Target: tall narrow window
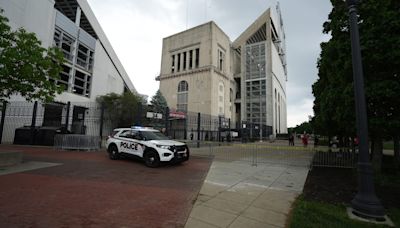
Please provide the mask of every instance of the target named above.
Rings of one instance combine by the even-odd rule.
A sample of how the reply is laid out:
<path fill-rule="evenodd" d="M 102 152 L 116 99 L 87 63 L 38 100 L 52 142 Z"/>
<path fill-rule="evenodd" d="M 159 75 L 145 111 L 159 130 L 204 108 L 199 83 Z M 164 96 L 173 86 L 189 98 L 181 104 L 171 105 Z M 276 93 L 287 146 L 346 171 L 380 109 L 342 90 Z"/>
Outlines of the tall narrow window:
<path fill-rule="evenodd" d="M 195 48 L 195 68 L 198 68 L 199 66 L 199 59 L 200 51 L 198 47 L 196 50 Z"/>
<path fill-rule="evenodd" d="M 55 29 L 54 38 L 54 45 L 60 48 L 62 51 L 64 55 L 65 59 L 66 59 L 71 62 L 72 62 L 74 53 L 73 43 L 75 42 L 75 39 L 71 36 L 67 34 L 62 30 L 60 28 L 56 27 Z"/>
<path fill-rule="evenodd" d="M 225 55 L 223 51 L 219 50 L 218 51 L 218 69 L 221 71 L 225 70 L 224 69 L 224 55 Z"/>
<path fill-rule="evenodd" d="M 74 83 L 73 92 L 76 94 L 82 95 L 88 97 L 90 96 L 90 91 L 91 77 L 90 75 L 77 70 L 75 72 Z"/>
<path fill-rule="evenodd" d="M 84 69 L 88 71 L 92 71 L 93 65 L 93 57 L 94 51 L 89 48 L 81 43 L 79 43 L 78 48 L 76 64 Z"/>
<path fill-rule="evenodd" d="M 48 80 L 57 83 L 57 85 L 61 85 L 65 91 L 68 91 L 69 75 L 71 68 L 65 65 L 62 66 L 62 71 L 60 73 L 60 78 L 56 80 L 55 80 L 52 78 L 51 78 Z"/>
<path fill-rule="evenodd" d="M 171 72 L 174 73 L 175 69 L 175 55 L 172 55 L 172 61 L 171 68 Z"/>
<path fill-rule="evenodd" d="M 189 53 L 189 69 L 192 69 L 193 65 L 193 61 L 192 63 L 193 59 L 193 50 L 190 50 Z"/>
<path fill-rule="evenodd" d="M 186 68 L 186 63 L 187 57 L 186 59 L 187 55 L 187 52 L 184 52 L 183 55 L 183 69 L 185 72 Z"/>
<path fill-rule="evenodd" d="M 185 81 L 180 81 L 178 85 L 177 102 L 177 111 L 180 111 L 187 112 L 188 98 L 188 83 Z"/>
<path fill-rule="evenodd" d="M 177 72 L 181 71 L 180 70 L 181 59 L 180 61 L 181 54 L 179 54 L 181 53 L 177 54 Z"/>

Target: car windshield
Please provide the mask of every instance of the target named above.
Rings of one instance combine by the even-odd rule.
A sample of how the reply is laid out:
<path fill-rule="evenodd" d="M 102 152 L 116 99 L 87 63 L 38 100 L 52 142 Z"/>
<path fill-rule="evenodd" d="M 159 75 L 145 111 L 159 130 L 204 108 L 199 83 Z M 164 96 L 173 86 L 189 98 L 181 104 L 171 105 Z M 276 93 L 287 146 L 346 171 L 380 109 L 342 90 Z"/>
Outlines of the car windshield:
<path fill-rule="evenodd" d="M 140 132 L 142 136 L 146 141 L 153 140 L 169 140 L 169 138 L 165 136 L 165 135 L 160 132 L 152 131 L 142 131 Z"/>

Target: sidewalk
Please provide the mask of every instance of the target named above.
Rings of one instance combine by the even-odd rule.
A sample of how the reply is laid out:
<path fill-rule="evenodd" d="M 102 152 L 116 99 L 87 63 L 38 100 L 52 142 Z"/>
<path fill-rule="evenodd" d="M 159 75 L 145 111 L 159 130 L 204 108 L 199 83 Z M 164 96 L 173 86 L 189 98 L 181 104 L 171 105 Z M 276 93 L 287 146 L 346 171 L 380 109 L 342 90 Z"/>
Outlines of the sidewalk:
<path fill-rule="evenodd" d="M 295 199 L 302 191 L 308 172 L 308 167 L 278 165 L 268 164 L 260 164 L 257 166 L 252 166 L 247 163 L 235 162 L 227 162 L 214 160 L 185 226 L 186 228 L 207 227 L 244 227 L 248 228 L 255 227 L 284 227 L 291 205 Z"/>

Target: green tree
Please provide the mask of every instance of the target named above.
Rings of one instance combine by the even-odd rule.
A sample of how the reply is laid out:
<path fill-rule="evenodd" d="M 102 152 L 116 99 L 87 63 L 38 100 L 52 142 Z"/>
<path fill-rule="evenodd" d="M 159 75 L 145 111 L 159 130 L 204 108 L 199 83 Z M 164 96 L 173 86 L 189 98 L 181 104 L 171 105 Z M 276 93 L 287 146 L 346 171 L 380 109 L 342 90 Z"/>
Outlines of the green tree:
<path fill-rule="evenodd" d="M 62 92 L 63 88 L 55 83 L 55 80 L 59 78 L 59 74 L 62 69 L 61 67 L 64 60 L 62 53 L 59 49 L 51 47 L 47 49 L 43 48 L 40 42 L 34 33 L 28 33 L 22 28 L 13 32 L 8 24 L 8 19 L 2 15 L 2 9 L 0 15 L 0 92 L 0 101 L 7 100 L 11 95 L 20 94 L 28 100 L 41 100 L 47 102 L 52 101 L 55 95 Z"/>
<path fill-rule="evenodd" d="M 167 102 L 165 98 L 162 94 L 160 90 L 157 90 L 156 94 L 152 97 L 152 99 L 150 103 L 153 107 L 153 111 L 160 113 L 164 113 L 166 108 L 168 107 L 168 106 Z"/>
<path fill-rule="evenodd" d="M 369 130 L 375 164 L 379 170 L 382 151 L 382 142 L 385 137 L 398 138 L 400 126 L 400 82 L 399 78 L 400 60 L 400 35 L 399 31 L 400 23 L 400 2 L 396 0 L 384 0 L 380 1 L 368 0 L 363 0 L 359 6 L 359 24 L 364 71 L 366 95 L 369 123 Z M 315 123 L 317 131 L 326 131 L 328 135 L 355 136 L 355 117 L 350 38 L 346 2 L 339 0 L 331 0 L 333 7 L 328 19 L 323 26 L 323 33 L 331 34 L 332 38 L 327 42 L 321 44 L 321 53 L 318 61 L 319 79 L 313 84 Z"/>
<path fill-rule="evenodd" d="M 130 92 L 126 92 L 120 95 L 112 93 L 98 97 L 97 100 L 98 103 L 104 106 L 106 115 L 105 118 L 111 122 L 114 127 L 128 127 L 132 126 L 136 124 L 142 120 L 143 109 L 143 105 L 144 101 L 141 97 Z"/>
<path fill-rule="evenodd" d="M 299 125 L 295 125 L 297 126 L 293 128 L 292 127 L 291 132 L 296 132 L 298 134 L 303 134 L 305 132 L 309 134 L 313 133 L 314 132 L 313 129 L 311 121 L 307 122 L 304 122 Z"/>

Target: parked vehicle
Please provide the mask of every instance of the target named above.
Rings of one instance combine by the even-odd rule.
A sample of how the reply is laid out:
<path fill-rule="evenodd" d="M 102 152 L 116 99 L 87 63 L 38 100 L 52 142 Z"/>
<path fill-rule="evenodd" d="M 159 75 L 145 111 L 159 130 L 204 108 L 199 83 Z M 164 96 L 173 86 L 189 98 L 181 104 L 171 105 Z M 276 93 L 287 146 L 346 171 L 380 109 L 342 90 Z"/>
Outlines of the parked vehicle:
<path fill-rule="evenodd" d="M 115 160 L 120 158 L 125 154 L 133 155 L 142 158 L 144 161 L 146 166 L 151 167 L 158 167 L 163 162 L 167 162 L 180 163 L 189 160 L 189 148 L 185 143 L 171 140 L 159 131 L 151 128 L 137 127 L 131 128 L 119 128 L 114 130 L 112 135 L 107 139 L 106 146 L 110 159 Z"/>

